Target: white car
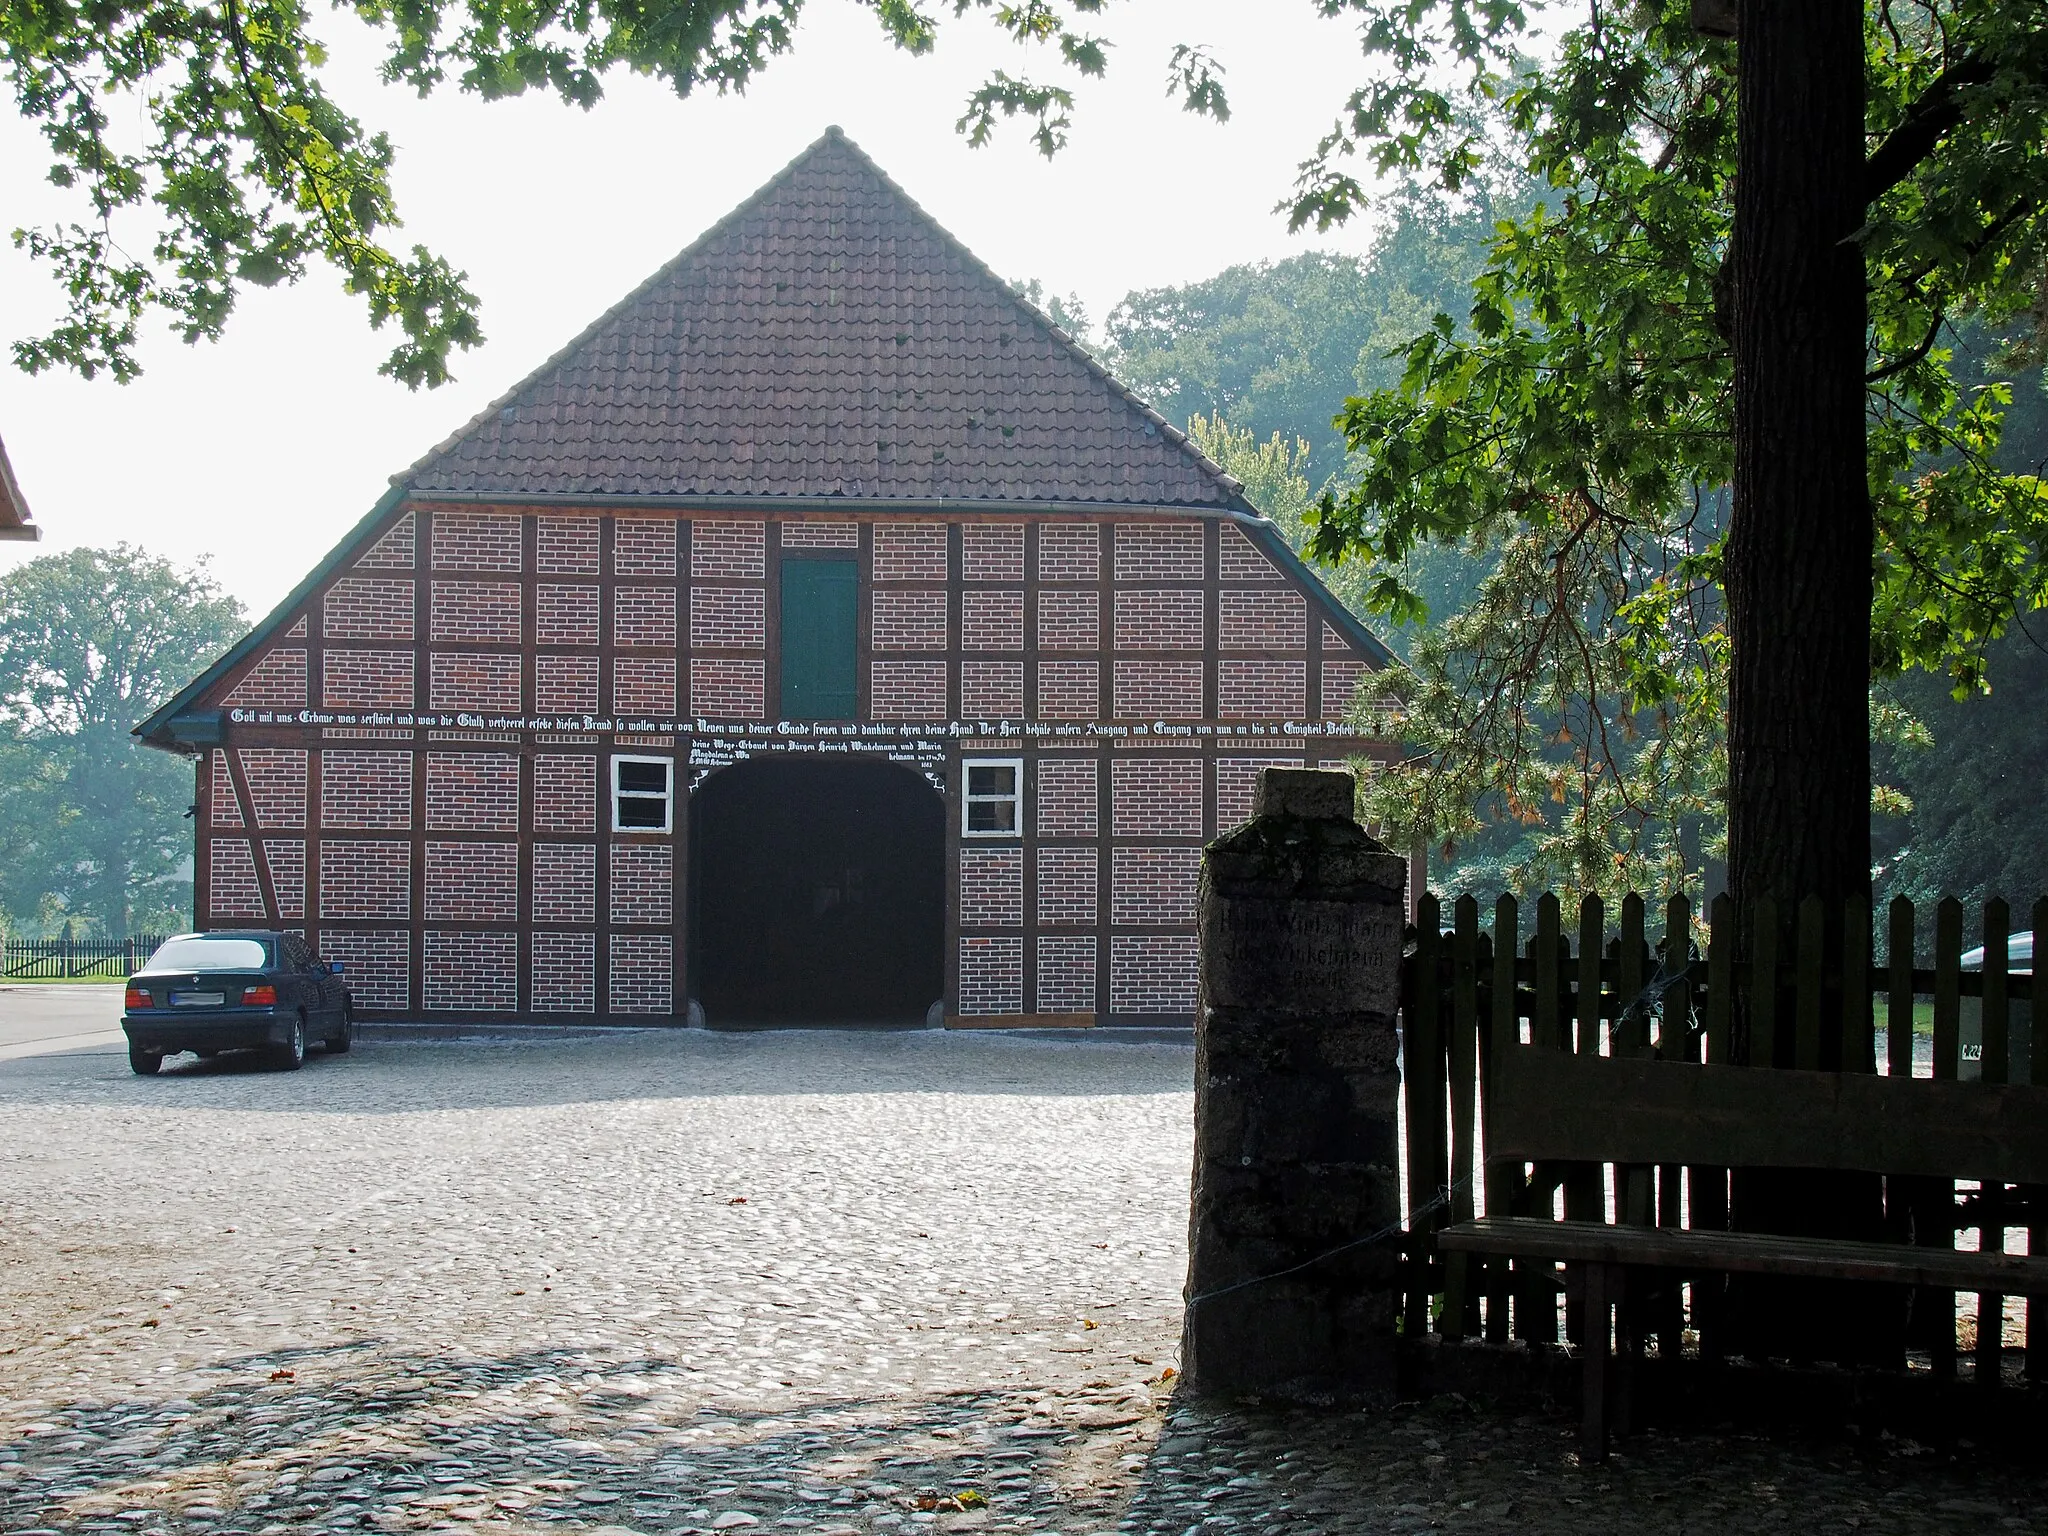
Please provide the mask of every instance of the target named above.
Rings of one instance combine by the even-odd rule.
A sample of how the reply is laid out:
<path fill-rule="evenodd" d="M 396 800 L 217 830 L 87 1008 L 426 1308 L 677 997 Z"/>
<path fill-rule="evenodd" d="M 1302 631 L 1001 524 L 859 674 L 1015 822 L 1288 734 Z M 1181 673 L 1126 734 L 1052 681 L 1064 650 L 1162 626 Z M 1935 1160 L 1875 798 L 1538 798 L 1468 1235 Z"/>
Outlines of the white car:
<path fill-rule="evenodd" d="M 1981 1074 L 1982 1036 L 1982 1007 L 1980 998 L 1966 996 L 1960 999 L 1960 1079 L 1978 1079 Z M 2009 1081 L 2026 1082 L 2031 1052 L 2031 1011 L 2028 1002 L 2013 1001 L 2008 1004 L 2008 1027 L 2011 1047 Z M 2007 943 L 2007 973 L 2031 976 L 2034 935 L 2031 931 L 2010 934 Z M 1963 953 L 1960 964 L 1964 971 L 1982 971 L 1986 950 L 1981 946 Z"/>

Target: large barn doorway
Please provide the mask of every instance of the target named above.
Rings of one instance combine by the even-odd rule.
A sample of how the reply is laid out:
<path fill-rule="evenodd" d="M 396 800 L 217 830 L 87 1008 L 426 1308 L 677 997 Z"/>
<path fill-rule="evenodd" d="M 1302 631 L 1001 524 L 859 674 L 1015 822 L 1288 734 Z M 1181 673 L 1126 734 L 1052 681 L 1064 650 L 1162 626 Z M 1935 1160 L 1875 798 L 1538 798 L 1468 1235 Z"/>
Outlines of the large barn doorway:
<path fill-rule="evenodd" d="M 691 987 L 710 1024 L 920 1023 L 943 991 L 945 917 L 944 800 L 920 774 L 900 765 L 873 761 L 772 757 L 752 760 L 712 773 L 693 794 L 691 805 Z"/>

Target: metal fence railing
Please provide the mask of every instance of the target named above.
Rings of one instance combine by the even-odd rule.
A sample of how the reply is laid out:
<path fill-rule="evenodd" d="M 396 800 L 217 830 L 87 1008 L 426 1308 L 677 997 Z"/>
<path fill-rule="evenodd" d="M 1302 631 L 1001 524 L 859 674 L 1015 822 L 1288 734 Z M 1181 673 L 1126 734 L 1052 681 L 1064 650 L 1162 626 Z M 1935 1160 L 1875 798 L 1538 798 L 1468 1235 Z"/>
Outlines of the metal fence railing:
<path fill-rule="evenodd" d="M 96 977 L 118 980 L 133 974 L 168 935 L 143 934 L 117 938 L 64 938 L 46 939 L 8 938 L 0 946 L 0 974 L 11 980 L 71 980 Z"/>

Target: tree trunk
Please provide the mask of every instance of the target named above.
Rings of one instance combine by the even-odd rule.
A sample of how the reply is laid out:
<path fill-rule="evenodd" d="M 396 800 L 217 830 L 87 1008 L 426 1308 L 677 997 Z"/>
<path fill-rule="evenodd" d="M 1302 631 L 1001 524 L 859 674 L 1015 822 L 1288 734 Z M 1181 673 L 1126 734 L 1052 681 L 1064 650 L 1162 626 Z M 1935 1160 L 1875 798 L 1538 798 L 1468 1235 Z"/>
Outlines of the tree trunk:
<path fill-rule="evenodd" d="M 1799 900 L 1817 893 L 1831 905 L 1828 955 L 1841 956 L 1840 900 L 1870 891 L 1868 706 L 1873 528 L 1866 478 L 1864 261 L 1851 237 L 1864 221 L 1864 61 L 1862 0 L 1739 0 L 1738 169 L 1732 249 L 1735 473 L 1726 569 L 1731 647 L 1729 734 L 1729 884 L 1749 928 L 1756 899 L 1774 897 L 1786 936 Z M 1733 1287 L 1735 1347 L 1746 1354 L 1855 1362 L 1894 1354 L 1897 1328 L 1867 1288 L 1753 1280 Z M 1749 1169 L 1734 1180 L 1734 1224 L 1747 1229 L 1873 1238 L 1882 1231 L 1882 1193 L 1875 1178 Z M 1792 1066 L 1792 1032 L 1784 1029 L 1777 1059 L 1753 1067 Z"/>
<path fill-rule="evenodd" d="M 1729 723 L 1729 882 L 1738 903 L 1772 895 L 1785 911 L 1805 895 L 1868 894 L 1870 869 L 1868 704 L 1873 527 L 1866 482 L 1864 264 L 1850 237 L 1863 223 L 1864 104 L 1863 17 L 1860 0 L 1742 0 L 1739 23 L 1738 167 L 1733 244 L 1735 468 L 1726 575 L 1732 657 Z"/>

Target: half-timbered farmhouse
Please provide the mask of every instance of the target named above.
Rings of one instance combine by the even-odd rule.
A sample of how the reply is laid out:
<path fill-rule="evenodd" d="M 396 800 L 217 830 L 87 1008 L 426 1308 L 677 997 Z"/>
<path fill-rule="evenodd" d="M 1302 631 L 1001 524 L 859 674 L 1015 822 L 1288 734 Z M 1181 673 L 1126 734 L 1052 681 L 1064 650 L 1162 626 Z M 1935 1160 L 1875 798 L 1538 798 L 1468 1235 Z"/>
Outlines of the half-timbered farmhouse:
<path fill-rule="evenodd" d="M 426 456 L 249 636 L 137 730 L 197 763 L 197 924 L 283 924 L 344 965 L 362 1014 L 732 1022 L 934 1019 L 963 1023 L 1186 1023 L 1196 1007 L 1195 894 L 1201 844 L 1246 817 L 1259 768 L 1343 761 L 1384 751 L 1344 722 L 1362 682 L 1389 654 L 1321 586 L 1230 478 L 950 237 L 835 129 L 517 387 Z"/>

